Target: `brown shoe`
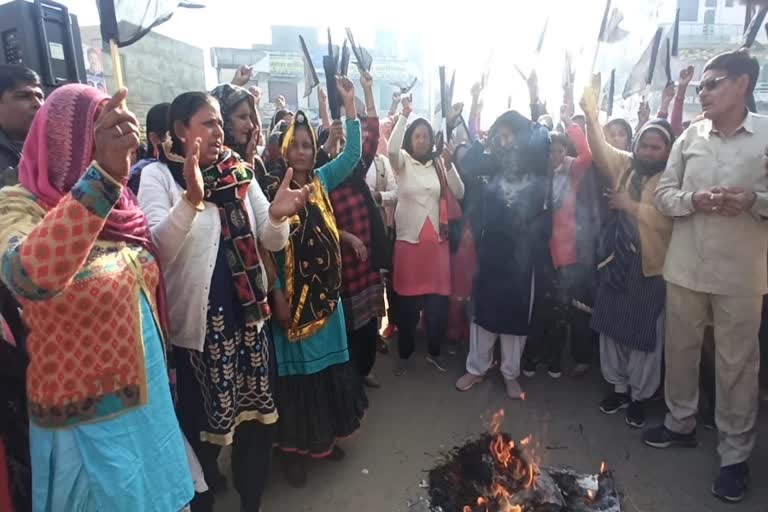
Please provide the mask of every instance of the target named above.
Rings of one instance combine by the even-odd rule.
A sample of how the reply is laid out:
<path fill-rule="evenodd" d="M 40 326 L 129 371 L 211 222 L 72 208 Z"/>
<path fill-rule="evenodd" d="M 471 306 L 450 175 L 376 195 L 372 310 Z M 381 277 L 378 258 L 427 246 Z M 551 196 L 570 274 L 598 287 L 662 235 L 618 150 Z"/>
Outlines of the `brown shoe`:
<path fill-rule="evenodd" d="M 459 379 L 456 383 L 456 388 L 460 391 L 464 392 L 469 390 L 475 385 L 483 381 L 483 376 L 480 376 L 469 373 L 467 373 Z"/>

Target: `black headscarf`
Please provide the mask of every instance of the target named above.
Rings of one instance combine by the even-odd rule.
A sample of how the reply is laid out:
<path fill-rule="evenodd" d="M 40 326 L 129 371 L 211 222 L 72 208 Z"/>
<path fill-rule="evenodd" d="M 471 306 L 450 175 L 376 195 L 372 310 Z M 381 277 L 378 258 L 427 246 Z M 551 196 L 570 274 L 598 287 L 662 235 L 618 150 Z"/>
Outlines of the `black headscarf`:
<path fill-rule="evenodd" d="M 430 123 L 425 118 L 418 118 L 411 123 L 406 130 L 404 137 L 402 148 L 414 159 L 425 165 L 435 158 L 435 136 L 434 131 Z M 427 154 L 421 157 L 416 157 L 413 152 L 413 144 L 412 140 L 414 132 L 420 126 L 425 126 L 427 127 L 430 139 L 430 149 Z"/>
<path fill-rule="evenodd" d="M 218 86 L 211 92 L 211 96 L 217 99 L 221 108 L 221 112 L 224 123 L 224 131 L 225 133 L 224 144 L 240 155 L 243 158 L 245 158 L 247 144 L 254 133 L 249 133 L 245 144 L 237 144 L 232 129 L 232 124 L 229 116 L 235 111 L 242 102 L 248 101 L 251 112 L 252 121 L 255 126 L 259 125 L 258 115 L 256 112 L 255 99 L 249 91 L 239 86 L 228 84 L 223 84 Z"/>

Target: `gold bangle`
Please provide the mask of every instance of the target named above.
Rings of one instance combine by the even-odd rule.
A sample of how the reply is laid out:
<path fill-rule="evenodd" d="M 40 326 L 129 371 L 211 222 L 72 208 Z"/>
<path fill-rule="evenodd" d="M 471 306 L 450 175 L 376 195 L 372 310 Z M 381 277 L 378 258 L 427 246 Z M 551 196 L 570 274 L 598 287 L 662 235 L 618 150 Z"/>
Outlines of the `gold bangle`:
<path fill-rule="evenodd" d="M 203 201 L 200 201 L 200 202 L 196 204 L 191 201 L 188 196 L 186 191 L 185 190 L 182 194 L 182 198 L 189 204 L 198 212 L 203 212 L 205 209 L 205 205 Z"/>

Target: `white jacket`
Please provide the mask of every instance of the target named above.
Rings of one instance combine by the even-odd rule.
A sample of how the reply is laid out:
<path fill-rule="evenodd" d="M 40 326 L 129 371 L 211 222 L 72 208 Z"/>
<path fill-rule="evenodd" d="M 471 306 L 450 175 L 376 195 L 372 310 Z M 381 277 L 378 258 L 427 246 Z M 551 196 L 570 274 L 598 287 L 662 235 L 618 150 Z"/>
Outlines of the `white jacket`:
<path fill-rule="evenodd" d="M 401 115 L 396 123 L 389 141 L 388 151 L 390 162 L 397 176 L 398 195 L 395 216 L 396 239 L 412 243 L 418 243 L 420 233 L 428 217 L 439 235 L 439 220 L 440 182 L 432 160 L 425 165 L 414 159 L 405 151 L 401 149 L 408 119 Z M 446 180 L 448 186 L 458 200 L 462 200 L 464 193 L 464 185 L 455 167 L 451 165 L 446 171 Z"/>
<path fill-rule="evenodd" d="M 190 203 L 182 198 L 183 189 L 175 182 L 168 167 L 158 161 L 143 168 L 138 197 L 139 202 L 149 222 L 153 241 L 158 248 L 161 267 L 164 275 L 168 298 L 170 340 L 173 345 L 199 351 L 203 350 L 206 328 L 209 291 L 221 235 L 221 223 L 218 208 L 212 203 L 206 202 L 204 211 L 198 213 Z M 270 204 L 255 180 L 248 189 L 246 204 L 249 219 L 260 244 L 270 251 L 281 251 L 287 243 L 289 234 L 288 221 L 276 225 L 270 218 L 268 212 Z M 268 286 L 264 274 L 264 287 Z"/>

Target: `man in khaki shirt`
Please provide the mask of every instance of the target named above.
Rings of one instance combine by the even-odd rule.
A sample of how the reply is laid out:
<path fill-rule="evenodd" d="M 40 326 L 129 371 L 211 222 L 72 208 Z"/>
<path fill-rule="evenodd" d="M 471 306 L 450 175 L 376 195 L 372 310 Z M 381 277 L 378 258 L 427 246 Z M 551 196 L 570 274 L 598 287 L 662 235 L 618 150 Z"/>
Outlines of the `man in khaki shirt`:
<path fill-rule="evenodd" d="M 748 460 L 755 442 L 758 401 L 759 348 L 758 339 L 763 295 L 768 292 L 768 222 L 768 184 L 764 156 L 768 135 L 768 118 L 748 113 L 746 99 L 752 93 L 759 73 L 758 61 L 742 50 L 716 56 L 706 66 L 698 89 L 705 119 L 692 125 L 678 140 L 672 150 L 667 168 L 657 186 L 656 203 L 662 213 L 674 219 L 673 233 L 665 263 L 664 276 L 667 283 L 666 325 L 666 372 L 665 395 L 669 410 L 664 425 L 645 432 L 645 444 L 659 448 L 675 445 L 696 447 L 695 428 L 699 394 L 699 368 L 704 328 L 708 323 L 714 323 L 716 344 L 716 423 L 721 434 L 718 449 L 721 460 L 720 473 L 712 488 L 713 494 L 721 499 L 734 502 L 743 499 L 748 485 Z"/>

